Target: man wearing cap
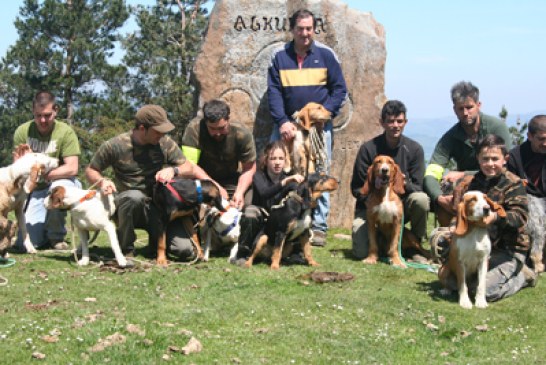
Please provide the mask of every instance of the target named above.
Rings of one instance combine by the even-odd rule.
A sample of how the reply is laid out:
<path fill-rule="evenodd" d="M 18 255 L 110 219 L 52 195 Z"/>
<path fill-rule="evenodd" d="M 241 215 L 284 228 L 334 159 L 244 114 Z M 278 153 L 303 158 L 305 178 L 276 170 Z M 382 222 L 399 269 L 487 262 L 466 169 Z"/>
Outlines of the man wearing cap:
<path fill-rule="evenodd" d="M 92 184 L 96 183 L 106 194 L 118 193 L 115 199 L 118 228 L 117 232 L 120 245 L 124 253 L 130 255 L 134 252 L 135 228 L 145 229 L 151 237 L 155 237 L 154 227 L 149 224 L 156 210 L 150 199 L 155 182 L 159 180 L 170 180 L 175 176 L 202 179 L 207 176 L 202 169 L 187 160 L 175 142 L 165 134 L 176 128 L 168 119 L 164 109 L 156 105 L 145 105 L 136 112 L 134 129 L 113 138 L 103 143 L 96 152 L 85 172 L 88 180 Z M 168 224 L 167 237 L 170 253 L 181 259 L 189 259 L 194 255 L 193 247 L 181 223 L 176 220 Z M 113 168 L 114 182 L 103 178 L 102 172 L 109 167 Z"/>

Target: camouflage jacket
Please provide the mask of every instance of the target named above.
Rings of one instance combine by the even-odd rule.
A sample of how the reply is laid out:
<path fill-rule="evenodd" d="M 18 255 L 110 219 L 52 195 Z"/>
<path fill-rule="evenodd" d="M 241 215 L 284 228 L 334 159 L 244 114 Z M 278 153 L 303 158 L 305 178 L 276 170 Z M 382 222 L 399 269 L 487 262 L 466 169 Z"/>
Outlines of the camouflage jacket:
<path fill-rule="evenodd" d="M 102 171 L 111 166 L 114 173 L 114 182 L 119 192 L 130 190 L 140 190 L 151 196 L 153 186 L 155 183 L 155 173 L 165 166 L 177 166 L 184 163 L 186 159 L 178 145 L 168 136 L 162 137 L 157 145 L 140 145 L 135 143 L 132 137 L 132 132 L 127 132 L 113 138 L 103 143 L 96 152 L 91 161 L 89 166 L 94 169 Z"/>
<path fill-rule="evenodd" d="M 499 218 L 489 229 L 489 234 L 494 248 L 506 249 L 513 252 L 519 252 L 525 255 L 530 247 L 530 243 L 529 238 L 525 231 L 528 218 L 528 202 L 525 188 L 520 178 L 510 172 L 504 170 L 498 177 L 487 179 L 482 172 L 478 172 L 474 177 L 468 186 L 468 190 L 477 190 L 486 194 L 490 199 L 499 204 L 506 210 L 506 218 Z"/>

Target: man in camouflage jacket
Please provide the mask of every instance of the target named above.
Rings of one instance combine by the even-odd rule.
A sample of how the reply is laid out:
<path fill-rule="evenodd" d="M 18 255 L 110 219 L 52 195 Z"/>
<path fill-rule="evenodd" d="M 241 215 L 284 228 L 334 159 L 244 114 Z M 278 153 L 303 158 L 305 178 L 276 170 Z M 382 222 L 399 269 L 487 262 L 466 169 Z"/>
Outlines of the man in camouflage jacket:
<path fill-rule="evenodd" d="M 117 235 L 123 252 L 130 255 L 134 250 L 135 235 L 134 228 L 146 229 L 152 244 L 157 238 L 156 226 L 148 224 L 156 214 L 155 207 L 151 202 L 153 186 L 157 180 L 169 180 L 176 176 L 203 179 L 207 176 L 202 169 L 188 161 L 176 143 L 167 134 L 176 127 L 168 120 L 164 109 L 156 105 L 146 105 L 137 111 L 135 118 L 135 126 L 133 130 L 117 136 L 103 143 L 98 149 L 86 170 L 86 176 L 90 183 L 95 183 L 107 194 L 118 192 L 115 200 L 118 225 Z M 170 253 L 181 259 L 189 259 L 194 255 L 193 247 L 181 223 L 178 218 L 170 223 L 167 230 L 167 241 Z M 113 168 L 114 182 L 103 178 L 102 172 L 109 167 Z"/>

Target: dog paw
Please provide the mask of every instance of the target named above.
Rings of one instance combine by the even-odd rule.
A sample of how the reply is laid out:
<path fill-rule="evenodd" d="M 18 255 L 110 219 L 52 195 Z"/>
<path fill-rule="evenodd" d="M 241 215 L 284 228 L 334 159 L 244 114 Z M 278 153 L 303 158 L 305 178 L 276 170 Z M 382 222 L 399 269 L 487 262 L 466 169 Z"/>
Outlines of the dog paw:
<path fill-rule="evenodd" d="M 407 268 L 407 266 L 399 259 L 396 259 L 392 260 L 392 266 L 394 266 L 400 268 Z"/>
<path fill-rule="evenodd" d="M 459 300 L 459 304 L 462 308 L 466 309 L 470 309 L 472 308 L 472 304 L 469 298 L 467 296 L 466 298 L 462 298 Z"/>
<path fill-rule="evenodd" d="M 126 258 L 122 258 L 117 261 L 119 266 L 123 268 L 127 267 L 128 263 L 127 259 Z"/>
<path fill-rule="evenodd" d="M 488 305 L 485 299 L 486 298 L 476 298 L 475 306 L 478 308 L 486 308 Z"/>
<path fill-rule="evenodd" d="M 83 258 L 78 261 L 78 265 L 81 266 L 86 266 L 88 265 L 90 260 L 89 259 L 88 257 L 84 258 Z"/>
<path fill-rule="evenodd" d="M 159 266 L 166 267 L 168 266 L 168 262 L 166 258 L 157 258 L 156 263 Z"/>
<path fill-rule="evenodd" d="M 38 252 L 36 248 L 32 245 L 28 246 L 25 246 L 26 250 L 27 253 L 30 254 L 36 254 Z"/>
<path fill-rule="evenodd" d="M 313 260 L 311 260 L 308 262 L 309 266 L 317 267 L 321 265 L 317 262 Z"/>
<path fill-rule="evenodd" d="M 377 263 L 377 259 L 375 258 L 369 257 L 361 261 L 364 263 L 367 264 L 375 264 Z"/>
<path fill-rule="evenodd" d="M 271 264 L 270 268 L 271 270 L 275 270 L 276 271 L 280 269 L 280 265 L 278 264 Z"/>
<path fill-rule="evenodd" d="M 540 273 L 544 272 L 545 270 L 545 265 L 541 263 L 537 263 L 539 264 L 536 264 L 534 269 L 535 273 L 539 274 Z"/>

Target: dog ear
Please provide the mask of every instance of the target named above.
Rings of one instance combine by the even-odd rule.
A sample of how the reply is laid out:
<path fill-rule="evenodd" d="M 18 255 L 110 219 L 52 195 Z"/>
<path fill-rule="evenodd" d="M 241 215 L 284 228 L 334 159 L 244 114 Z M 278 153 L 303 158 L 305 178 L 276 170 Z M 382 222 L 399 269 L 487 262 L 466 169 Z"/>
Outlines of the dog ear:
<path fill-rule="evenodd" d="M 399 195 L 404 195 L 405 193 L 405 178 L 404 174 L 400 171 L 400 169 L 397 164 L 394 164 L 394 177 L 393 188 L 394 192 L 398 194 Z"/>
<path fill-rule="evenodd" d="M 484 197 L 486 201 L 491 208 L 492 211 L 496 212 L 498 216 L 502 218 L 506 218 L 506 212 L 503 207 L 499 204 L 493 201 L 487 196 L 484 193 Z"/>
<path fill-rule="evenodd" d="M 300 119 L 300 124 L 304 129 L 308 131 L 311 127 L 310 111 L 308 110 L 310 109 L 308 105 L 307 105 L 302 108 L 298 114 L 298 118 Z"/>
<path fill-rule="evenodd" d="M 455 234 L 459 236 L 462 236 L 466 234 L 468 229 L 468 224 L 466 214 L 466 206 L 464 202 L 460 202 L 457 207 L 457 211 L 456 224 Z"/>
<path fill-rule="evenodd" d="M 373 164 L 369 166 L 367 173 L 367 177 L 363 187 L 361 189 L 360 193 L 364 196 L 368 196 L 373 186 L 373 176 L 372 178 L 373 170 Z"/>

